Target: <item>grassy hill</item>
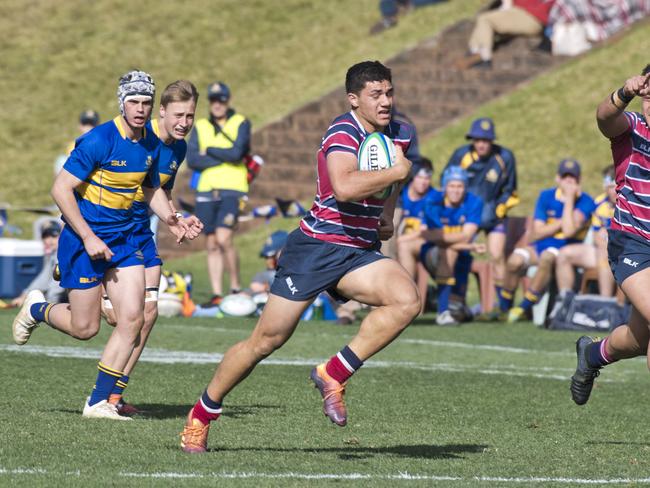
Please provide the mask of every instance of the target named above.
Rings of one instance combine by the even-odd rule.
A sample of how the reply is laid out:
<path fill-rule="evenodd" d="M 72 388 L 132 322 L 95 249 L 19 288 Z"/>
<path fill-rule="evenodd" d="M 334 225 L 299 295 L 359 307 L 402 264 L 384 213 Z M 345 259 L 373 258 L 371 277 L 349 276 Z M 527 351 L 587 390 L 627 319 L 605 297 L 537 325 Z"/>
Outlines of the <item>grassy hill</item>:
<path fill-rule="evenodd" d="M 92 2 L 69 0 L 65 2 L 6 0 L 0 4 L 0 56 L 2 67 L 0 84 L 7 95 L 5 102 L 6 118 L 0 136 L 3 153 L 0 163 L 4 179 L 0 192 L 0 201 L 39 205 L 51 203 L 48 192 L 52 177 L 52 161 L 76 135 L 77 114 L 88 107 L 98 109 L 104 121 L 114 116 L 117 109 L 115 97 L 117 78 L 125 71 L 137 67 L 152 73 L 160 89 L 177 78 L 188 78 L 199 86 L 201 93 L 199 113 L 206 112 L 205 87 L 217 78 L 229 83 L 234 92 L 233 103 L 241 111 L 249 116 L 256 127 L 277 118 L 340 84 L 346 67 L 362 59 L 385 59 L 477 10 L 485 0 L 452 1 L 420 9 L 410 14 L 395 28 L 378 37 L 370 37 L 367 29 L 380 18 L 376 0 L 328 1 L 285 0 L 281 2 L 220 0 L 192 0 L 187 2 L 106 0 Z M 26 215 L 10 215 L 13 222 L 26 223 Z"/>
<path fill-rule="evenodd" d="M 635 27 L 628 35 L 577 58 L 543 75 L 517 90 L 478 108 L 470 115 L 454 122 L 436 134 L 422 141 L 421 152 L 433 159 L 437 172 L 442 169 L 455 148 L 465 142 L 464 136 L 474 118 L 487 115 L 495 120 L 498 142 L 514 150 L 517 159 L 519 192 L 523 202 L 512 214 L 525 215 L 531 212 L 540 189 L 553 185 L 558 162 L 565 157 L 574 157 L 582 163 L 584 179 L 583 187 L 594 196 L 601 192 L 601 169 L 612 162 L 608 141 L 598 132 L 595 115 L 597 105 L 629 77 L 637 73 L 649 62 L 650 40 L 647 35 L 649 23 L 645 22 Z M 630 106 L 630 110 L 642 110 L 638 98 Z"/>

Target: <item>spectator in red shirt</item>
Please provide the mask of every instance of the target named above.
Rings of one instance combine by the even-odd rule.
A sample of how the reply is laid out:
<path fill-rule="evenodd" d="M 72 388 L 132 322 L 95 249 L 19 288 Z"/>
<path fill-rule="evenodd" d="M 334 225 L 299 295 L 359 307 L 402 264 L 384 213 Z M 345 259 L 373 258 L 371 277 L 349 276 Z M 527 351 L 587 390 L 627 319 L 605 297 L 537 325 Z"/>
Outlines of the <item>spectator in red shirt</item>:
<path fill-rule="evenodd" d="M 463 68 L 471 67 L 484 68 L 491 68 L 492 62 L 492 54 L 495 34 L 505 35 L 532 36 L 541 35 L 548 22 L 549 13 L 556 0 L 502 0 L 499 8 L 478 14 L 475 26 L 469 40 L 469 54 L 458 62 L 458 67 Z"/>

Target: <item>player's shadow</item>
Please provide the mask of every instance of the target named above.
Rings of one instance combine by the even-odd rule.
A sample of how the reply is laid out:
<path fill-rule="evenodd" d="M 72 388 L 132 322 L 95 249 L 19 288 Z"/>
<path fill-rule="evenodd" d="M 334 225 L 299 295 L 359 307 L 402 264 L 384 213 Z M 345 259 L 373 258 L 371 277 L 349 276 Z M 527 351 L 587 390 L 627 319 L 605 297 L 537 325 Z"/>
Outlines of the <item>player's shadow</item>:
<path fill-rule="evenodd" d="M 278 453 L 331 454 L 338 456 L 341 461 L 355 461 L 382 456 L 396 456 L 415 459 L 462 459 L 467 454 L 475 454 L 484 452 L 489 446 L 480 444 L 453 444 L 439 445 L 419 444 L 417 445 L 401 445 L 378 447 L 353 446 L 321 448 L 289 448 L 255 447 L 242 447 L 234 448 L 222 447 L 209 450 L 214 452 L 225 451 L 256 452 L 260 451 Z"/>
<path fill-rule="evenodd" d="M 158 419 L 185 418 L 193 405 L 185 404 L 176 405 L 153 403 L 148 404 L 137 404 L 137 408 L 143 412 L 142 416 L 146 418 Z M 233 418 L 235 419 L 257 414 L 270 410 L 278 410 L 282 407 L 278 405 L 271 405 L 253 404 L 251 405 L 228 405 L 228 409 L 223 414 L 224 417 Z"/>
<path fill-rule="evenodd" d="M 163 419 L 186 418 L 188 413 L 194 404 L 174 404 L 146 403 L 142 404 L 138 403 L 137 408 L 142 412 L 136 417 L 162 420 Z M 227 411 L 222 414 L 226 417 L 236 419 L 258 414 L 270 410 L 280 410 L 281 406 L 277 405 L 273 405 L 251 404 L 253 405 L 229 405 Z M 62 413 L 77 416 L 81 414 L 81 409 L 69 409 L 55 408 L 48 411 Z"/>

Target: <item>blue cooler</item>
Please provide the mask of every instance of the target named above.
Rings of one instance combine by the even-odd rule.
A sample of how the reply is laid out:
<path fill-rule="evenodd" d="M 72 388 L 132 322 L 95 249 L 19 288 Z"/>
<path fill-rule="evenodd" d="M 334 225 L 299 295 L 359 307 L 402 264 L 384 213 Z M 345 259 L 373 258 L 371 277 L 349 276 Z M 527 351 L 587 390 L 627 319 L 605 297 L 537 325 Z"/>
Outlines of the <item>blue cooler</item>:
<path fill-rule="evenodd" d="M 0 297 L 5 298 L 10 298 L 18 296 L 27 285 L 38 275 L 42 268 L 43 264 L 44 249 L 42 241 L 38 240 L 24 240 L 9 238 L 0 238 Z"/>

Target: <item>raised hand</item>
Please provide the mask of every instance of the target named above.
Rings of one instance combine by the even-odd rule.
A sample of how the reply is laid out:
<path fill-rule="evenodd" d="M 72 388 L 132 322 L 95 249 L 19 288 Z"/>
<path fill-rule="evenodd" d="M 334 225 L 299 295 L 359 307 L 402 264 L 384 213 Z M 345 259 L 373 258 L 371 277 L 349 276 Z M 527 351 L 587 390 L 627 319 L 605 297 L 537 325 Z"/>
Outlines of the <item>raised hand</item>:
<path fill-rule="evenodd" d="M 625 83 L 623 89 L 626 95 L 631 96 L 639 96 L 644 97 L 650 95 L 650 73 L 644 75 L 640 75 L 634 76 L 628 79 Z"/>

